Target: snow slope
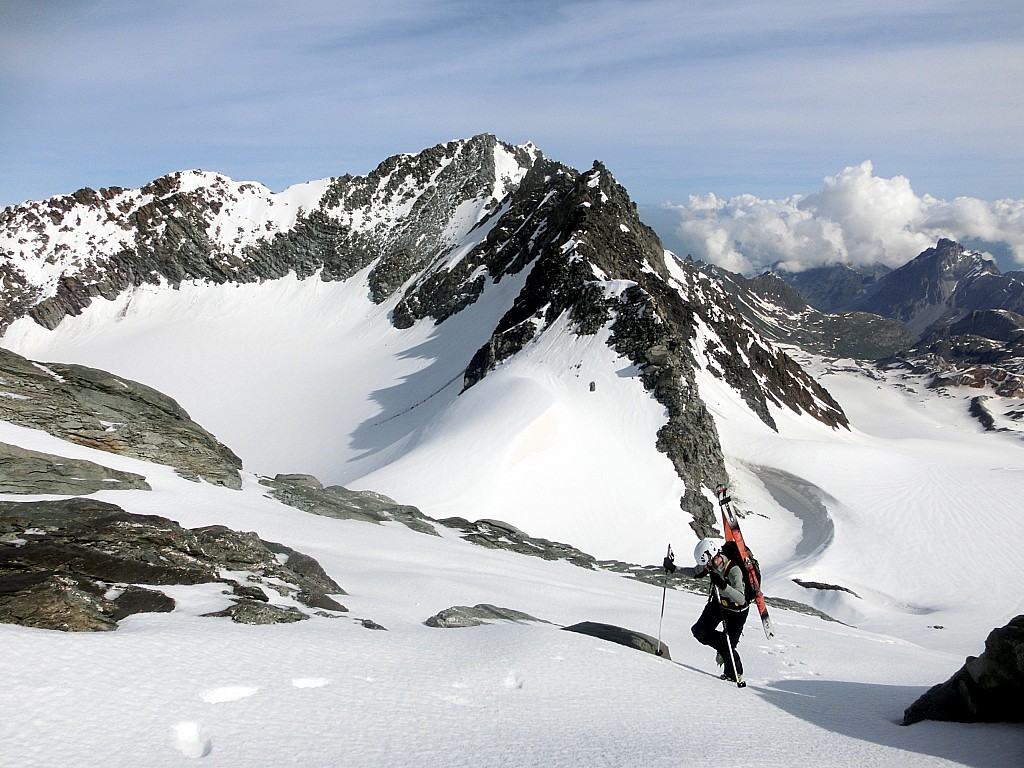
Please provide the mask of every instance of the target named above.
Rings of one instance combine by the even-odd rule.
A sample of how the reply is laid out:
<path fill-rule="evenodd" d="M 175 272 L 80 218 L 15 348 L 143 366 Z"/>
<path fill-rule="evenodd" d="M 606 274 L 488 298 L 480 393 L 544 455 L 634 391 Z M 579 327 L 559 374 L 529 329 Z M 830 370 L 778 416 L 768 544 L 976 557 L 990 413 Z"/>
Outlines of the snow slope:
<path fill-rule="evenodd" d="M 97 496 L 138 513 L 166 515 L 190 527 L 221 522 L 314 555 L 349 594 L 341 597 L 351 614 L 259 628 L 198 616 L 228 604 L 217 584 L 174 588 L 175 613 L 130 616 L 115 633 L 71 634 L 0 625 L 0 742 L 9 768 L 124 765 L 181 766 L 193 761 L 227 768 L 257 765 L 352 766 L 682 766 L 716 764 L 743 766 L 962 766 L 997 768 L 1020 766 L 1024 729 L 1011 725 L 897 724 L 906 705 L 962 664 L 962 653 L 930 649 L 897 637 L 779 610 L 774 615 L 778 636 L 768 643 L 753 620 L 740 643 L 750 687 L 741 691 L 717 679 L 712 652 L 692 641 L 688 628 L 702 608 L 703 596 L 669 590 L 660 625 L 661 590 L 620 576 L 474 546 L 450 534 L 434 538 L 395 524 L 380 525 L 312 516 L 270 500 L 250 474 L 240 492 L 183 480 L 165 468 L 72 445 L 39 432 L 0 423 L 0 440 L 145 474 L 154 491 L 103 492 Z M 476 628 L 435 629 L 421 623 L 444 607 L 489 603 L 524 611 L 551 624 L 503 622 Z M 660 636 L 672 653 L 669 661 L 559 628 L 579 621 L 600 621 Z M 365 629 L 360 619 L 378 621 L 387 631 Z M 984 630 L 970 644 L 980 652 Z"/>

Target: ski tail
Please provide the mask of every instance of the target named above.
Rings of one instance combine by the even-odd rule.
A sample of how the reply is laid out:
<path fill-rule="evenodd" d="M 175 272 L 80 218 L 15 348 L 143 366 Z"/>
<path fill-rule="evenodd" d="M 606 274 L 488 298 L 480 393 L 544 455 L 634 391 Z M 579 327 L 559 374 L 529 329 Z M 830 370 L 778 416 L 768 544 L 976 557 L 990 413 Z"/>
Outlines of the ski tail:
<path fill-rule="evenodd" d="M 726 541 L 735 541 L 742 560 L 742 564 L 755 591 L 754 601 L 758 610 L 766 637 L 771 640 L 774 636 L 774 629 L 761 588 L 760 581 L 754 568 L 752 559 L 744 541 L 739 524 L 739 520 L 731 503 L 731 498 L 725 485 L 719 484 L 716 488 Z"/>

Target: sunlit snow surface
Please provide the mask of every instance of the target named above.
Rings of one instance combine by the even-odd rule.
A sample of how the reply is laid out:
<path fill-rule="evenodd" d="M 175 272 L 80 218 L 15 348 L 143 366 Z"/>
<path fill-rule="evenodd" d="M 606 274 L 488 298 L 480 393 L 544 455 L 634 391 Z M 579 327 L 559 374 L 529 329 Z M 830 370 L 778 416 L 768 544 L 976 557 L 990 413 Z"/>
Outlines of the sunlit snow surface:
<path fill-rule="evenodd" d="M 713 655 L 688 634 L 704 598 L 669 590 L 662 632 L 672 662 L 558 629 L 579 621 L 605 622 L 657 635 L 663 591 L 615 575 L 476 547 L 450 533 L 438 539 L 403 528 L 313 517 L 269 499 L 250 473 L 241 492 L 190 483 L 165 468 L 73 446 L 41 433 L 0 423 L 0 440 L 144 474 L 154 490 L 95 494 L 132 512 L 164 515 L 191 527 L 216 523 L 256 533 L 314 556 L 346 591 L 350 615 L 264 628 L 198 616 L 228 605 L 216 584 L 174 589 L 175 613 L 131 616 L 115 633 L 74 635 L 0 625 L 0 735 L 4 766 L 182 765 L 190 759 L 217 766 L 636 765 L 919 765 L 1020 766 L 1024 735 L 1020 727 L 924 723 L 906 729 L 896 724 L 906 706 L 981 650 L 987 633 L 1024 609 L 1016 575 L 1023 569 L 1018 547 L 991 556 L 994 541 L 1021 542 L 1024 444 L 1014 436 L 986 434 L 968 416 L 962 395 L 927 392 L 919 382 L 808 358 L 802 361 L 844 406 L 854 428 L 834 431 L 778 408 L 779 434 L 766 429 L 719 380 L 703 375 L 698 382 L 721 436 L 745 530 L 761 559 L 768 593 L 812 603 L 854 627 L 775 609 L 776 639 L 767 641 L 753 618 L 740 645 L 751 687 L 741 692 L 718 680 Z M 665 414 L 599 336 L 577 339 L 558 325 L 462 395 L 461 371 L 519 290 L 513 278 L 490 288 L 486 300 L 442 324 L 397 331 L 386 319 L 391 306 L 370 304 L 360 279 L 338 284 L 288 279 L 256 286 L 183 286 L 177 291 L 143 288 L 113 303 L 101 300 L 51 333 L 20 320 L 2 343 L 34 360 L 80 362 L 147 383 L 169 394 L 243 458 L 249 473 L 309 472 L 324 481 L 380 491 L 436 517 L 498 518 L 602 557 L 656 564 L 670 541 L 684 563 L 696 540 L 677 504 L 682 489 L 667 459 L 652 446 Z M 434 630 L 421 622 L 445 607 L 479 603 L 510 607 L 551 622 Z M 841 585 L 859 594 L 801 589 L 791 578 Z M 356 621 L 365 617 L 388 629 L 373 632 Z"/>

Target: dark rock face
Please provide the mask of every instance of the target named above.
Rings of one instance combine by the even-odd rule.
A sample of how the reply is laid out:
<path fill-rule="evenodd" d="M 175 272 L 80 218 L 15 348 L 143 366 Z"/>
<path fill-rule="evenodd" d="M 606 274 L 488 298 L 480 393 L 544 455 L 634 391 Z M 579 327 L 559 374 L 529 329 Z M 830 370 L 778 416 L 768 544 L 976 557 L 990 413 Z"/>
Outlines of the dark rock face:
<path fill-rule="evenodd" d="M 1013 618 L 1006 626 L 993 630 L 986 639 L 984 652 L 978 657 L 969 657 L 963 667 L 947 681 L 932 688 L 905 711 L 903 725 L 909 725 L 925 720 L 968 722 L 1024 722 L 1024 615 Z"/>
<path fill-rule="evenodd" d="M 1024 315 L 1004 310 L 976 310 L 968 313 L 958 320 L 940 322 L 928 327 L 913 351 L 919 355 L 935 355 L 962 370 L 969 371 L 974 368 L 998 369 L 1015 376 L 1024 376 Z"/>
<path fill-rule="evenodd" d="M 867 293 L 876 282 L 892 270 L 884 265 L 879 265 L 869 268 L 856 268 L 842 264 L 837 264 L 809 269 L 798 273 L 780 271 L 779 276 L 797 291 L 811 306 L 824 313 L 839 311 Z"/>
<path fill-rule="evenodd" d="M 28 450 L 0 442 L 0 493 L 13 494 L 43 494 L 66 495 L 90 494 L 102 490 L 136 489 L 151 490 L 143 476 L 111 469 L 88 461 L 71 459 Z"/>
<path fill-rule="evenodd" d="M 565 630 L 591 636 L 665 658 L 671 659 L 670 652 L 668 646 L 645 634 L 612 625 L 593 622 L 583 622 L 564 628 Z"/>
<path fill-rule="evenodd" d="M 131 514 L 114 505 L 89 499 L 75 498 L 57 501 L 0 503 L 0 622 L 68 631 L 114 630 L 119 619 L 142 611 L 172 611 L 174 601 L 153 587 L 220 582 L 246 606 L 228 608 L 229 616 L 245 623 L 265 623 L 252 618 L 272 616 L 292 622 L 297 611 L 288 606 L 268 606 L 255 612 L 248 602 L 268 603 L 266 589 L 278 591 L 310 607 L 345 611 L 328 595 L 345 593 L 313 559 L 281 545 L 262 541 L 254 533 L 240 533 L 221 526 L 186 529 L 165 518 Z M 251 583 L 245 584 L 219 576 L 221 571 L 251 572 Z"/>
<path fill-rule="evenodd" d="M 172 466 L 184 477 L 237 489 L 241 487 L 241 460 L 209 433 L 190 419 L 188 415 L 174 400 L 147 386 L 95 369 L 74 365 L 36 363 L 4 349 L 0 351 L 0 420 L 45 431 L 70 442 L 113 453 Z"/>

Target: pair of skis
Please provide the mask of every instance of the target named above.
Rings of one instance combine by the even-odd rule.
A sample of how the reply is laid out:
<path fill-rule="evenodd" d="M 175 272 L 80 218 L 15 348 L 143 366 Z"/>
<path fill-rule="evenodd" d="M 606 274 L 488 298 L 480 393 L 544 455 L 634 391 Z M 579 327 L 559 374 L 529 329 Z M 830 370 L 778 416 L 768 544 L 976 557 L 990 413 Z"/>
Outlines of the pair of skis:
<path fill-rule="evenodd" d="M 774 630 L 761 589 L 759 580 L 750 555 L 745 543 L 740 529 L 738 517 L 733 507 L 725 485 L 719 484 L 716 488 L 723 524 L 724 533 L 726 540 L 735 542 L 751 584 L 755 590 L 754 601 L 758 610 L 766 637 L 771 640 L 774 636 Z"/>

